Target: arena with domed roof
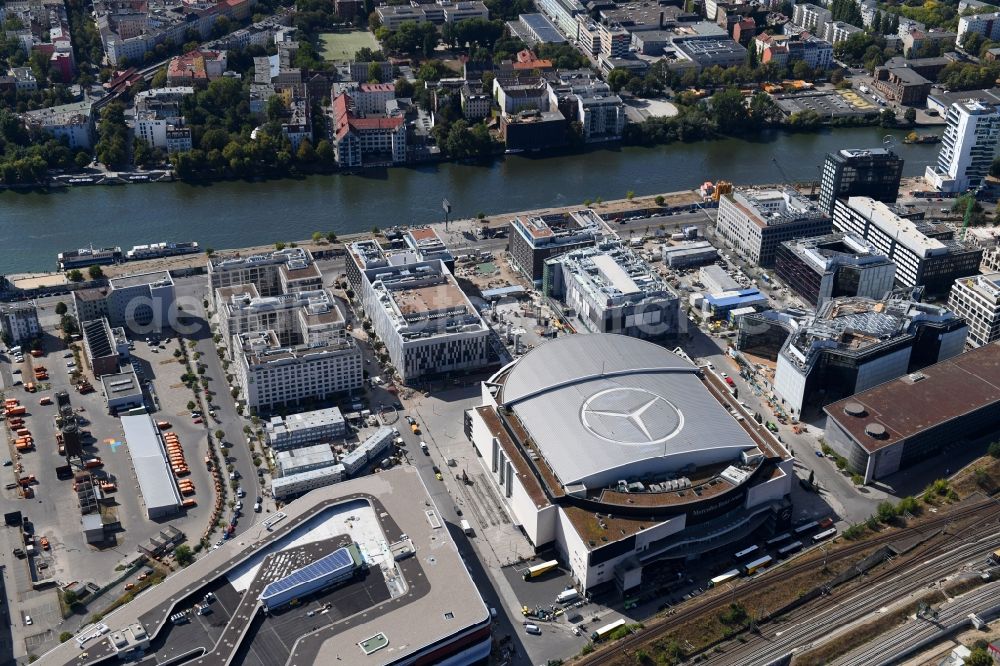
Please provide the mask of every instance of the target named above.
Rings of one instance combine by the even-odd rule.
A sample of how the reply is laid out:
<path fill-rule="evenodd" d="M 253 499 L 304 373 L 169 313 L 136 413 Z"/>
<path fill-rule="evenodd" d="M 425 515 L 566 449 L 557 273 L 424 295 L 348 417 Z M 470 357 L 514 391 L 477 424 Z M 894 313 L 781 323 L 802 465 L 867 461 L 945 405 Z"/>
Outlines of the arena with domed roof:
<path fill-rule="evenodd" d="M 788 524 L 791 514 L 790 491 L 794 475 L 791 454 L 765 429 L 748 416 L 720 377 L 695 366 L 686 357 L 651 342 L 614 334 L 571 335 L 544 343 L 500 370 L 482 385 L 482 405 L 467 412 L 466 429 L 515 519 L 537 550 L 553 545 L 583 589 L 612 583 L 624 591 L 642 585 L 644 568 L 668 560 L 684 560 L 727 545 L 759 530 L 772 530 Z"/>

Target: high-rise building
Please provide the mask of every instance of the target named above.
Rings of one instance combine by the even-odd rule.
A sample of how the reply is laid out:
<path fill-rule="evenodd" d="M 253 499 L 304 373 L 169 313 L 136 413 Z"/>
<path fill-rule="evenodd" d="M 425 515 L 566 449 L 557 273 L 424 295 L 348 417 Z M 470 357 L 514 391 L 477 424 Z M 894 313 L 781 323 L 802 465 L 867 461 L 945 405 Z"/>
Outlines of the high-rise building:
<path fill-rule="evenodd" d="M 951 104 L 946 117 L 947 126 L 943 134 L 941 147 L 936 164 L 926 167 L 925 180 L 941 192 L 960 192 L 979 186 L 988 173 L 1000 138 L 1000 113 L 993 105 L 970 99 Z"/>
<path fill-rule="evenodd" d="M 834 226 L 836 230 L 857 235 L 865 240 L 878 252 L 896 264 L 896 283 L 904 287 L 922 286 L 931 294 L 947 294 L 955 279 L 976 273 L 984 251 L 970 243 L 955 238 L 955 228 L 922 221 L 915 221 L 901 216 L 886 204 L 867 197 L 851 197 L 846 200 L 837 200 L 834 212 Z"/>
<path fill-rule="evenodd" d="M 973 276 L 956 280 L 949 296 L 948 307 L 965 319 L 969 327 L 967 347 L 978 347 L 1000 339 L 1000 273 L 993 273 Z"/>
<path fill-rule="evenodd" d="M 822 171 L 820 194 L 820 208 L 831 216 L 837 198 L 855 196 L 865 196 L 887 203 L 892 203 L 896 201 L 903 169 L 903 159 L 890 150 L 882 148 L 873 149 L 845 149 L 827 154 Z"/>
<path fill-rule="evenodd" d="M 841 233 L 783 243 L 777 250 L 775 268 L 776 275 L 793 290 L 814 306 L 820 306 L 826 299 L 844 296 L 857 296 L 873 298 L 881 298 L 893 290 L 896 267 L 888 258 L 879 254 L 867 243 L 857 236 Z"/>

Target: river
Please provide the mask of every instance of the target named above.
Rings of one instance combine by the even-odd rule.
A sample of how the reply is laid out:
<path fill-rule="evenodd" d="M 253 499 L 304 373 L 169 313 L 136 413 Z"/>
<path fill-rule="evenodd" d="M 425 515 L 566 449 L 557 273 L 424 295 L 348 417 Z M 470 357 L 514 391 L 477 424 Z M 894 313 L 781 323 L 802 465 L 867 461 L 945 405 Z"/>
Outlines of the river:
<path fill-rule="evenodd" d="M 604 148 L 577 155 L 550 157 L 510 156 L 487 165 L 441 164 L 371 171 L 358 175 L 330 175 L 256 182 L 235 181 L 198 185 L 176 183 L 78 187 L 49 191 L 0 193 L 0 273 L 54 270 L 57 252 L 78 247 L 120 245 L 126 250 L 137 244 L 162 241 L 198 241 L 202 246 L 219 249 L 307 238 L 315 231 L 334 231 L 340 234 L 399 224 L 424 223 L 443 219 L 441 200 L 447 197 L 453 206 L 453 218 L 565 205 L 595 198 L 620 199 L 631 189 L 638 195 L 692 189 L 707 180 L 727 179 L 737 185 L 778 182 L 785 178 L 771 159 L 777 158 L 789 179 L 816 181 L 826 152 L 846 147 L 879 147 L 887 131 L 876 128 L 853 128 L 801 134 L 767 133 L 750 140 L 730 139 L 646 148 Z M 906 132 L 895 132 L 898 153 L 905 159 L 904 175 L 919 175 L 936 157 L 939 145 L 904 145 L 899 141 Z"/>

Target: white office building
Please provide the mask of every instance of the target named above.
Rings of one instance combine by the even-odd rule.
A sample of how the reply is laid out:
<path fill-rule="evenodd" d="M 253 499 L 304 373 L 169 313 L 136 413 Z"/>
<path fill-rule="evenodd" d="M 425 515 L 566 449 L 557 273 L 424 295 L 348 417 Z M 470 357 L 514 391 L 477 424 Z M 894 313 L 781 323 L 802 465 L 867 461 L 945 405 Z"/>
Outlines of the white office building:
<path fill-rule="evenodd" d="M 634 254 L 621 240 L 605 240 L 592 247 L 582 248 L 547 260 L 543 280 L 543 287 L 546 295 L 556 296 L 566 304 L 567 311 L 590 332 L 618 333 L 634 337 L 658 339 L 675 337 L 678 333 L 679 299 L 662 278 L 642 259 Z"/>
<path fill-rule="evenodd" d="M 299 496 L 311 490 L 335 484 L 345 479 L 344 466 L 339 463 L 331 466 L 319 468 L 273 479 L 271 483 L 271 491 L 274 499 L 282 501 Z"/>
<path fill-rule="evenodd" d="M 832 227 L 830 218 L 820 210 L 817 204 L 791 189 L 753 189 L 741 190 L 721 196 L 719 203 L 716 233 L 745 260 L 757 265 L 767 267 L 774 263 L 776 252 L 781 243 L 795 239 L 829 234 Z"/>
<path fill-rule="evenodd" d="M 943 192 L 962 192 L 981 185 L 988 173 L 997 149 L 998 139 L 1000 135 L 1000 113 L 994 105 L 970 99 L 952 104 L 946 116 L 947 126 L 943 135 L 937 163 L 926 167 L 925 179 L 930 185 Z"/>
<path fill-rule="evenodd" d="M 995 272 L 983 275 L 977 275 L 956 280 L 949 296 L 948 307 L 967 321 L 969 332 L 966 345 L 973 348 L 983 346 L 1000 338 L 1000 273 Z"/>
<path fill-rule="evenodd" d="M 955 239 L 953 230 L 902 217 L 886 204 L 867 197 L 851 197 L 837 200 L 834 207 L 834 226 L 839 231 L 853 234 L 867 241 L 874 251 L 892 261 L 896 266 L 895 281 L 903 287 L 924 286 L 929 293 L 948 293 L 955 279 L 977 273 L 983 251 L 972 244 Z"/>
<path fill-rule="evenodd" d="M 346 436 L 346 422 L 338 407 L 329 408 L 293 414 L 286 417 L 275 416 L 264 425 L 269 446 L 276 451 L 292 449 L 316 442 L 329 442 Z"/>

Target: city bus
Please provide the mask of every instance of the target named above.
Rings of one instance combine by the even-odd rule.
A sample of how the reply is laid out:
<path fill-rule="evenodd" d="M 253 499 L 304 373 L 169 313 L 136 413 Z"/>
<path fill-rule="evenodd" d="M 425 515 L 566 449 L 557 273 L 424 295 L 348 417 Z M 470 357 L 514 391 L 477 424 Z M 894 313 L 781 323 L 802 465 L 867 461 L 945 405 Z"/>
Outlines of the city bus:
<path fill-rule="evenodd" d="M 710 580 L 709 585 L 710 588 L 720 585 L 739 577 L 740 573 L 738 569 L 734 569 L 715 577 Z"/>
<path fill-rule="evenodd" d="M 753 575 L 762 569 L 767 567 L 773 562 L 773 558 L 769 556 L 764 556 L 744 565 L 744 570 L 746 575 L 749 576 Z"/>
<path fill-rule="evenodd" d="M 787 532 L 776 536 L 766 541 L 766 546 L 769 548 L 775 547 L 791 538 L 791 533 Z"/>
<path fill-rule="evenodd" d="M 802 541 L 795 541 L 791 543 L 778 550 L 778 556 L 782 558 L 786 557 L 802 548 Z"/>
<path fill-rule="evenodd" d="M 734 558 L 738 560 L 743 559 L 752 555 L 756 554 L 760 550 L 757 545 L 753 545 L 749 547 L 734 554 Z"/>
<path fill-rule="evenodd" d="M 626 621 L 623 619 L 619 619 L 598 629 L 591 634 L 591 640 L 596 642 L 605 638 L 615 630 L 626 625 Z"/>
<path fill-rule="evenodd" d="M 523 577 L 525 581 L 539 576 L 554 569 L 558 566 L 558 560 L 551 560 L 529 568 L 523 572 Z"/>
<path fill-rule="evenodd" d="M 837 528 L 830 528 L 818 533 L 812 537 L 813 542 L 816 543 L 835 536 L 837 532 Z"/>
<path fill-rule="evenodd" d="M 816 521 L 812 521 L 794 528 L 793 532 L 796 536 L 800 536 L 818 527 L 819 523 Z"/>

